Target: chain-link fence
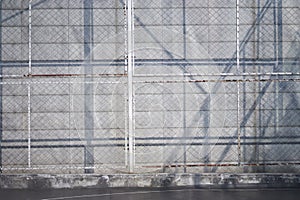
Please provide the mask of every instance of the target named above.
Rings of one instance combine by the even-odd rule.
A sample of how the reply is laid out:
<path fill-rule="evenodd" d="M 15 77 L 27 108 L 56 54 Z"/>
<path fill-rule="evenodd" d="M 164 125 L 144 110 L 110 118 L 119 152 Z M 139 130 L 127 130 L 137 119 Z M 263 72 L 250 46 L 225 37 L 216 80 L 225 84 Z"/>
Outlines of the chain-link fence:
<path fill-rule="evenodd" d="M 67 0 L 2 0 L 0 12 L 1 101 L 0 128 L 0 160 L 2 173 L 85 173 L 212 172 L 299 172 L 300 160 L 300 112 L 300 78 L 300 10 L 298 0 Z"/>

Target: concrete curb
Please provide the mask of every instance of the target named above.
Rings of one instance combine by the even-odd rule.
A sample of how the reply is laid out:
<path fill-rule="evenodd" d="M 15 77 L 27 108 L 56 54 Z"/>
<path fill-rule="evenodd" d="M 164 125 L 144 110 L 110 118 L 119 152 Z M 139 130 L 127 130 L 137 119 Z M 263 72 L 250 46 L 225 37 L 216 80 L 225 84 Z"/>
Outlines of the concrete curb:
<path fill-rule="evenodd" d="M 300 188 L 300 174 L 216 174 L 211 174 L 128 174 L 106 175 L 86 175 L 88 174 L 76 175 L 71 174 L 65 175 L 47 175 L 43 174 L 37 175 L 0 175 L 0 189 L 49 189 L 72 188 L 93 188 L 124 187 L 161 187 L 165 188 L 174 187 L 214 188 L 269 188 L 273 187 L 290 188 Z"/>

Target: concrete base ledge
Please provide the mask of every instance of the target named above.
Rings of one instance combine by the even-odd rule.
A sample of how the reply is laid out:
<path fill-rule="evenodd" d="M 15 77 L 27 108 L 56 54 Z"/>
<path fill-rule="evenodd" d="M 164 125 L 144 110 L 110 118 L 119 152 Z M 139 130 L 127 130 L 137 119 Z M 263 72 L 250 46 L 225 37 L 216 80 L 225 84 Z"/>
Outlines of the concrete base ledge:
<path fill-rule="evenodd" d="M 0 185 L 1 189 L 49 189 L 72 188 L 97 188 L 120 187 L 161 187 L 165 188 L 174 187 L 214 188 L 269 188 L 273 187 L 288 188 L 295 187 L 300 188 L 300 174 L 168 174 L 163 173 L 159 174 L 128 174 L 106 175 L 86 175 L 88 174 L 76 175 L 71 174 L 65 175 L 47 175 L 43 174 L 39 175 L 0 175 Z"/>

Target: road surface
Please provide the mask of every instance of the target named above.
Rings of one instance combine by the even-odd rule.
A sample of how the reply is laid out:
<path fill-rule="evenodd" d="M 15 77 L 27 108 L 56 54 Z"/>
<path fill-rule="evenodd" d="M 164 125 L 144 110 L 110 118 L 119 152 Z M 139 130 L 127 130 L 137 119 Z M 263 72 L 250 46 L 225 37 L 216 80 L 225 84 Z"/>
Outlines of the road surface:
<path fill-rule="evenodd" d="M 65 200 L 69 199 L 80 200 L 140 200 L 148 200 L 152 199 L 159 200 L 196 200 L 200 199 L 207 200 L 269 200 L 296 200 L 300 199 L 300 188 L 290 189 L 207 189 L 185 188 L 176 188 L 170 189 L 154 188 L 150 189 L 140 188 L 108 188 L 104 189 L 53 189 L 31 190 L 4 189 L 0 189 L 0 199 L 3 200 Z"/>

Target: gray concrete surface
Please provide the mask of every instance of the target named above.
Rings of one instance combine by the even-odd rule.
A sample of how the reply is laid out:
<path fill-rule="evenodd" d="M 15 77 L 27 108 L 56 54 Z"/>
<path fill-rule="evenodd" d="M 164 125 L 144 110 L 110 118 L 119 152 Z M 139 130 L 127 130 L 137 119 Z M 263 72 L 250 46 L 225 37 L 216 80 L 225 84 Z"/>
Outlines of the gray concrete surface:
<path fill-rule="evenodd" d="M 118 188 L 110 189 L 78 189 L 40 190 L 0 190 L 1 199 L 20 200 L 62 200 L 66 199 L 83 200 L 139 200 L 143 199 L 167 200 L 171 199 L 176 200 L 182 199 L 187 200 L 205 199 L 218 200 L 257 200 L 270 200 L 268 199 L 277 200 L 295 200 L 299 199 L 300 191 L 299 189 L 266 189 L 262 190 L 246 189 L 241 190 L 235 189 L 202 189 L 188 188 L 156 189 L 143 189 L 135 188 L 127 189 L 129 188 L 122 189 Z"/>
<path fill-rule="evenodd" d="M 282 187 L 289 188 L 300 188 L 300 175 L 294 174 L 170 174 L 164 173 L 166 174 L 128 174 L 106 175 L 45 175 L 0 175 L 0 189 L 39 189 L 86 188 L 132 188 L 136 187 L 143 188 L 161 188 L 184 187 L 209 188 L 269 188 L 273 187 L 282 188 Z"/>

